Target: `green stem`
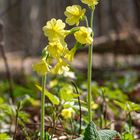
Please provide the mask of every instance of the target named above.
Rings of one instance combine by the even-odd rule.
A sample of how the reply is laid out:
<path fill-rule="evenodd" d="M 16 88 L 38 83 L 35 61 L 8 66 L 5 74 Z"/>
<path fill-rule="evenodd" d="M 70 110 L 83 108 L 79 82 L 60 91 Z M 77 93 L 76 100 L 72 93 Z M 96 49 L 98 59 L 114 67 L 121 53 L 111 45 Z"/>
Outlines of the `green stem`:
<path fill-rule="evenodd" d="M 44 140 L 45 138 L 45 125 L 44 121 L 45 113 L 45 90 L 46 80 L 46 76 L 45 74 L 42 78 L 42 88 L 41 101 L 41 140 Z"/>
<path fill-rule="evenodd" d="M 130 111 L 128 114 L 129 122 L 129 130 L 131 133 L 132 127 L 132 119 Z"/>
<path fill-rule="evenodd" d="M 89 27 L 87 16 L 85 16 L 86 26 Z"/>
<path fill-rule="evenodd" d="M 93 48 L 93 44 L 89 46 L 88 59 L 88 118 L 90 123 L 92 121 L 92 117 L 91 102 L 91 88 L 92 74 L 92 56 Z M 91 17 L 90 26 L 93 30 L 93 20 L 94 10 L 92 10 Z M 92 32 L 92 36 L 93 38 L 93 34 Z"/>

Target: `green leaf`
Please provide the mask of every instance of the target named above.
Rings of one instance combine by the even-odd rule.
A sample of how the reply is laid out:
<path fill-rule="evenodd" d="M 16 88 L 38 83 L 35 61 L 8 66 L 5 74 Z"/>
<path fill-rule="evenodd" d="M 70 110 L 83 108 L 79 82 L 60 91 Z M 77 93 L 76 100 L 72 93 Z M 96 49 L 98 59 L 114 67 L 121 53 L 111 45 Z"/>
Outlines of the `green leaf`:
<path fill-rule="evenodd" d="M 29 114 L 27 114 L 27 113 L 23 111 L 19 111 L 19 112 L 18 116 L 20 120 L 21 120 L 25 123 L 29 122 Z"/>
<path fill-rule="evenodd" d="M 128 101 L 124 103 L 118 101 L 114 101 L 115 105 L 116 104 L 125 111 L 130 111 L 128 112 L 136 111 L 140 111 L 140 105 L 132 102 Z"/>
<path fill-rule="evenodd" d="M 24 95 L 33 95 L 34 94 L 34 90 L 21 86 L 17 85 L 14 87 L 14 93 L 13 93 L 15 97 L 20 97 Z"/>
<path fill-rule="evenodd" d="M 73 140 L 83 140 L 83 136 L 80 137 Z"/>
<path fill-rule="evenodd" d="M 122 109 L 126 111 L 127 109 L 125 103 L 121 103 L 121 102 L 115 100 L 114 103 L 120 107 Z"/>
<path fill-rule="evenodd" d="M 11 140 L 13 139 L 9 137 L 8 134 L 4 133 L 0 133 L 0 140 Z"/>
<path fill-rule="evenodd" d="M 73 93 L 73 87 L 71 85 L 65 84 L 65 86 L 60 89 L 60 96 L 61 100 L 68 101 L 72 100 L 73 99 L 78 97 L 80 95 Z"/>
<path fill-rule="evenodd" d="M 3 104 L 4 102 L 3 98 L 0 97 L 0 104 Z"/>
<path fill-rule="evenodd" d="M 118 133 L 116 131 L 112 130 L 99 130 L 98 132 L 102 140 L 112 140 L 112 138 L 116 136 Z"/>
<path fill-rule="evenodd" d="M 74 98 L 78 97 L 80 95 L 72 93 L 70 94 L 62 92 L 61 94 L 60 92 L 60 98 L 65 101 L 69 101 L 73 99 Z"/>
<path fill-rule="evenodd" d="M 122 101 L 122 102 L 127 100 L 128 99 L 127 95 L 126 95 L 119 89 L 112 90 L 106 87 L 102 88 L 105 90 L 104 95 L 110 99 L 115 100 L 113 99 L 117 100 Z"/>
<path fill-rule="evenodd" d="M 57 105 L 60 103 L 59 98 L 46 90 L 45 89 L 45 94 L 52 103 L 52 104 Z M 35 86 L 42 92 L 42 87 L 38 85 Z"/>
<path fill-rule="evenodd" d="M 116 136 L 118 133 L 116 131 L 112 130 L 99 130 L 99 132 L 96 128 L 96 126 L 92 121 L 87 127 L 85 130 L 84 137 L 84 139 L 82 140 L 112 140 L 112 138 Z"/>
<path fill-rule="evenodd" d="M 65 102 L 63 105 L 64 108 L 70 108 L 74 106 L 74 102 Z"/>
<path fill-rule="evenodd" d="M 83 106 L 81 106 L 81 111 L 88 112 L 88 108 Z M 77 110 L 79 110 L 79 105 L 73 105 L 72 107 Z"/>
<path fill-rule="evenodd" d="M 45 140 L 51 140 L 51 137 L 48 132 L 45 132 Z"/>
<path fill-rule="evenodd" d="M 1 104 L 0 107 L 1 110 L 3 110 L 3 112 L 9 116 L 13 116 L 17 113 L 16 112 L 15 106 L 6 104 Z"/>
<path fill-rule="evenodd" d="M 124 132 L 122 135 L 122 140 L 135 140 L 133 135 L 129 132 Z"/>
<path fill-rule="evenodd" d="M 84 136 L 83 140 L 102 140 L 100 137 L 100 136 L 96 128 L 96 125 L 92 122 L 90 122 L 85 130 Z"/>

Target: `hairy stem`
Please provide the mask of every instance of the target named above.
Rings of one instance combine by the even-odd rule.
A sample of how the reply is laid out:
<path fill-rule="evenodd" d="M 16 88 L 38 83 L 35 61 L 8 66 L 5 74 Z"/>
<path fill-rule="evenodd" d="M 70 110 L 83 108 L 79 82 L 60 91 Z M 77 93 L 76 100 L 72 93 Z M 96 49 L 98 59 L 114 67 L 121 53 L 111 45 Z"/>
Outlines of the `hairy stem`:
<path fill-rule="evenodd" d="M 45 90 L 46 80 L 46 76 L 45 74 L 42 78 L 42 88 L 41 101 L 41 140 L 44 140 L 45 138 L 45 122 L 44 124 L 45 120 L 44 122 L 45 118 L 44 120 L 45 114 Z"/>
<path fill-rule="evenodd" d="M 91 88 L 92 74 L 92 56 L 93 48 L 93 44 L 89 46 L 88 57 L 88 118 L 90 123 L 92 121 L 92 117 L 91 104 Z M 92 10 L 91 15 L 90 27 L 93 29 L 93 18 L 94 10 Z M 92 36 L 93 38 L 93 34 L 92 32 Z"/>

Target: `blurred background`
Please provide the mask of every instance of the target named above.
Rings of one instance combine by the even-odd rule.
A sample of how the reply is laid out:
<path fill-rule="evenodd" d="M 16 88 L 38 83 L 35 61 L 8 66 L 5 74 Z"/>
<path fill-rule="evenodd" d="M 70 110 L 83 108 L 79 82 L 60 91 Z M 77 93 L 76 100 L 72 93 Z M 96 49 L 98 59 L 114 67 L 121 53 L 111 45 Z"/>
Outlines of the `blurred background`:
<path fill-rule="evenodd" d="M 140 23 L 140 0 L 100 0 L 99 4 L 96 8 L 94 19 L 94 32 L 95 38 L 94 38 L 93 61 L 93 80 L 92 87 L 93 99 L 98 99 L 94 101 L 101 105 L 101 109 L 94 113 L 97 121 L 101 118 L 102 122 L 102 112 L 103 112 L 105 120 L 107 115 L 108 117 L 109 125 L 114 125 L 113 127 L 120 132 L 123 132 L 127 123 L 126 119 L 129 114 L 124 115 L 114 103 L 114 99 L 120 101 L 128 108 L 127 101 L 132 101 L 139 104 L 140 102 Z M 35 83 L 40 83 L 39 78 L 32 70 L 32 65 L 39 60 L 43 49 L 47 44 L 47 38 L 43 35 L 42 28 L 49 19 L 53 18 L 65 20 L 64 12 L 67 6 L 75 4 L 79 4 L 83 7 L 87 7 L 79 1 L 82 0 L 0 0 L 0 99 L 1 103 L 2 97 L 9 105 L 9 109 L 11 106 L 11 100 L 16 103 L 17 103 L 24 99 L 23 95 L 32 97 L 30 101 L 32 105 L 28 105 L 27 108 L 33 122 L 39 122 L 39 113 L 40 108 L 38 103 L 40 95 L 37 88 L 35 87 Z M 82 95 L 85 96 L 85 100 L 86 102 L 87 80 L 88 48 L 89 47 L 83 47 L 83 49 L 78 50 L 74 60 L 71 65 L 71 68 L 73 72 L 68 74 L 63 77 L 49 75 L 47 78 L 48 81 L 47 88 L 57 95 L 57 90 L 60 89 L 59 84 L 64 83 L 64 85 L 72 80 L 76 83 Z M 133 112 L 132 117 L 132 122 L 135 129 L 135 133 L 137 139 L 140 138 L 140 113 Z M 70 37 L 67 41 L 69 48 L 73 47 L 74 40 Z M 136 111 L 140 109 L 139 105 L 135 108 L 135 104 L 132 103 L 132 111 Z M 3 126 L 0 125 L 0 129 L 4 132 L 3 130 L 6 125 L 3 125 L 3 121 L 0 120 Z M 12 123 L 11 124 L 13 114 L 9 117 L 10 127 Z M 87 10 L 88 18 L 90 18 L 90 12 Z M 38 125 L 32 129 L 34 134 L 34 128 L 38 130 Z M 8 119 L 3 114 L 3 120 Z M 107 128 L 104 125 L 100 128 Z M 38 104 L 38 108 L 36 108 L 36 104 Z M 107 93 L 105 96 L 102 94 Z M 67 24 L 67 30 L 69 27 Z M 118 120 L 115 123 L 114 120 Z"/>
<path fill-rule="evenodd" d="M 74 4 L 81 4 L 79 0 L 60 0 L 57 3 L 56 0 L 28 0 L 28 2 L 24 0 L 0 0 L 0 20 L 3 25 L 3 29 L 0 33 L 3 37 L 2 42 L 4 42 L 3 48 L 4 48 L 10 68 L 14 75 L 22 71 L 30 75 L 31 71 L 31 65 L 35 58 L 35 60 L 40 56 L 42 48 L 44 48 L 47 44 L 47 40 L 44 36 L 42 31 L 42 27 L 46 24 L 46 22 L 52 18 L 60 18 L 65 20 L 64 12 L 66 6 Z M 139 55 L 140 51 L 139 47 L 140 43 L 140 30 L 139 32 L 140 24 L 140 0 L 116 0 L 118 1 L 110 0 L 100 0 L 100 2 L 96 9 L 95 15 L 94 26 L 95 37 L 94 44 L 94 53 L 93 62 L 95 70 L 102 70 L 104 71 L 109 69 L 113 70 L 117 68 L 122 69 L 130 67 L 132 68 L 139 69 L 140 63 L 140 59 Z M 87 56 L 87 48 L 85 48 L 77 53 L 76 57 L 73 63 L 73 65 L 82 70 L 86 72 Z M 4 62 L 2 58 L 3 54 L 1 54 L 0 59 L 0 73 L 3 73 L 5 70 Z M 72 45 L 71 40 L 69 42 L 69 47 Z M 84 59 L 81 63 L 81 56 Z M 85 7 L 85 5 L 82 6 Z"/>

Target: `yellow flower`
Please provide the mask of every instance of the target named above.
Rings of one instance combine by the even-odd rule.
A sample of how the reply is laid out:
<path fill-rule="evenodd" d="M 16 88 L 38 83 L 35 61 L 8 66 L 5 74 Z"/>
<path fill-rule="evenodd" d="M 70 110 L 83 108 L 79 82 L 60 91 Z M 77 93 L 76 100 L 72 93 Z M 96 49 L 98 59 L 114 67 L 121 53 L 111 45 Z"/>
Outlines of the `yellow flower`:
<path fill-rule="evenodd" d="M 64 40 L 64 39 L 69 32 L 69 31 L 64 30 L 65 26 L 65 23 L 61 20 L 59 19 L 57 20 L 53 18 L 52 20 L 51 18 L 51 20 L 47 22 L 47 24 L 43 27 L 44 35 L 47 36 L 49 41 L 51 42 L 55 41 L 60 40 L 60 41 L 64 46 L 64 44 L 66 45 L 65 41 Z"/>
<path fill-rule="evenodd" d="M 74 47 L 69 51 L 68 51 L 64 57 L 69 61 L 72 62 L 73 59 L 76 51 L 77 46 L 76 48 L 76 46 Z"/>
<path fill-rule="evenodd" d="M 81 0 L 82 2 L 83 3 L 88 5 L 89 6 L 94 6 L 98 4 L 98 0 Z"/>
<path fill-rule="evenodd" d="M 32 68 L 33 68 L 33 71 L 35 71 L 40 75 L 46 75 L 48 71 L 49 72 L 50 71 L 49 66 L 43 58 L 41 61 L 35 64 L 34 64 Z"/>
<path fill-rule="evenodd" d="M 69 71 L 69 69 L 68 64 L 60 59 L 58 63 L 56 64 L 52 70 L 52 73 L 55 74 L 61 74 L 65 72 L 65 71 Z"/>
<path fill-rule="evenodd" d="M 88 45 L 92 44 L 93 40 L 92 36 L 91 38 L 92 29 L 91 28 L 81 27 L 80 27 L 79 31 L 75 32 L 74 35 L 77 41 L 82 44 L 87 44 Z"/>
<path fill-rule="evenodd" d="M 68 109 L 63 109 L 61 113 L 62 116 L 66 119 L 67 119 L 71 118 L 75 111 L 71 108 L 66 108 Z"/>
<path fill-rule="evenodd" d="M 56 42 L 50 42 L 48 46 L 47 45 L 47 50 L 51 56 L 57 59 L 61 59 L 59 58 L 64 55 L 65 52 L 66 54 L 67 48 L 62 46 L 62 44 L 58 41 L 54 41 Z"/>
<path fill-rule="evenodd" d="M 100 106 L 94 102 L 91 103 L 91 108 L 94 110 L 98 108 Z"/>
<path fill-rule="evenodd" d="M 64 13 L 67 18 L 66 19 L 66 23 L 68 23 L 70 25 L 74 25 L 74 24 L 78 25 L 79 24 L 79 20 L 83 18 L 86 10 L 81 8 L 81 6 L 77 5 L 71 5 L 73 6 L 69 6 L 67 7 L 65 12 Z"/>

